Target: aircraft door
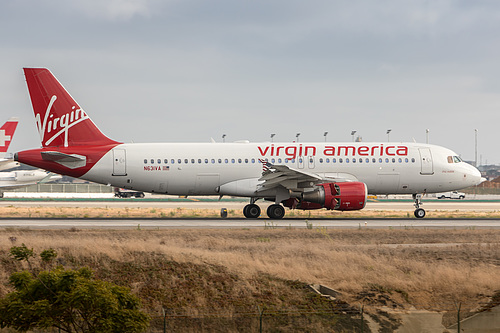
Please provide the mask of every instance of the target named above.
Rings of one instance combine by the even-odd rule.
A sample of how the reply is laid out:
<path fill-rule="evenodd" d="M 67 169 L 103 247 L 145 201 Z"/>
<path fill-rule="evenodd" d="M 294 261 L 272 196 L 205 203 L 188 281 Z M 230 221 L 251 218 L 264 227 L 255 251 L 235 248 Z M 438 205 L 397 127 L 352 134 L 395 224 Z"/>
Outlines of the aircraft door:
<path fill-rule="evenodd" d="M 429 148 L 419 148 L 420 157 L 421 163 L 421 172 L 419 172 L 423 175 L 431 175 L 434 173 L 433 170 L 433 165 L 432 156 L 431 152 Z"/>
<path fill-rule="evenodd" d="M 113 171 L 112 175 L 115 176 L 125 176 L 127 175 L 126 170 L 126 153 L 125 149 L 114 149 L 113 152 Z"/>

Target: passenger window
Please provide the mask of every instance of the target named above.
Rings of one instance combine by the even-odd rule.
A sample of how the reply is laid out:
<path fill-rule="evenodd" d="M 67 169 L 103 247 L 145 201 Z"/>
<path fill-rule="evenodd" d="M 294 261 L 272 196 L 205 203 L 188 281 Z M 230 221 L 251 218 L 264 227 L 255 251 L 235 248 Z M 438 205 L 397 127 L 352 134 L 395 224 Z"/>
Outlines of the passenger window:
<path fill-rule="evenodd" d="M 185 159 L 184 162 L 186 164 L 188 164 L 188 159 Z"/>
<path fill-rule="evenodd" d="M 181 164 L 182 162 L 182 160 L 180 159 L 178 159 L 178 163 Z"/>
<path fill-rule="evenodd" d="M 191 163 L 194 164 L 195 163 L 195 159 L 191 159 Z"/>
<path fill-rule="evenodd" d="M 330 162 L 329 158 L 326 158 L 325 161 L 325 163 L 329 163 Z"/>
<path fill-rule="evenodd" d="M 332 163 L 336 163 L 336 158 L 332 158 Z"/>
<path fill-rule="evenodd" d="M 157 159 L 157 163 L 160 164 L 161 164 L 161 159 Z"/>
<path fill-rule="evenodd" d="M 242 163 L 242 159 L 238 159 L 238 163 Z"/>
<path fill-rule="evenodd" d="M 151 159 L 151 164 L 154 164 L 154 159 Z"/>
<path fill-rule="evenodd" d="M 231 163 L 235 163 L 235 159 L 231 159 Z"/>
<path fill-rule="evenodd" d="M 280 158 L 278 158 L 278 163 L 282 164 L 280 163 L 282 163 L 282 159 Z"/>
<path fill-rule="evenodd" d="M 386 158 L 385 161 L 387 163 L 389 163 L 389 158 Z"/>
<path fill-rule="evenodd" d="M 339 163 L 343 163 L 343 159 L 341 158 L 339 158 Z"/>
<path fill-rule="evenodd" d="M 398 160 L 399 163 L 402 163 L 402 159 L 400 157 Z"/>
<path fill-rule="evenodd" d="M 147 164 L 147 159 L 144 159 L 144 164 Z"/>
<path fill-rule="evenodd" d="M 218 159 L 218 163 L 221 164 L 222 163 L 222 159 Z"/>
<path fill-rule="evenodd" d="M 372 158 L 372 163 L 376 163 L 376 159 L 374 158 Z"/>
<path fill-rule="evenodd" d="M 171 164 L 175 164 L 175 159 L 171 159 Z"/>
<path fill-rule="evenodd" d="M 346 158 L 345 162 L 348 163 L 349 163 L 349 158 Z"/>
<path fill-rule="evenodd" d="M 208 159 L 205 159 L 205 163 L 208 164 Z"/>
<path fill-rule="evenodd" d="M 167 164 L 168 164 L 168 159 L 164 159 L 164 163 Z"/>
<path fill-rule="evenodd" d="M 383 161 L 383 159 L 381 158 L 379 158 L 379 163 L 382 163 Z"/>
<path fill-rule="evenodd" d="M 255 159 L 253 157 L 251 161 L 253 163 L 255 163 Z"/>
<path fill-rule="evenodd" d="M 394 158 L 392 158 L 392 163 L 395 163 L 396 161 L 396 159 Z"/>
<path fill-rule="evenodd" d="M 412 163 L 415 163 L 415 158 L 413 158 L 411 159 Z"/>
<path fill-rule="evenodd" d="M 230 161 L 227 159 L 224 160 L 226 164 Z"/>
<path fill-rule="evenodd" d="M 211 163 L 214 164 L 215 163 L 215 159 L 211 159 Z"/>

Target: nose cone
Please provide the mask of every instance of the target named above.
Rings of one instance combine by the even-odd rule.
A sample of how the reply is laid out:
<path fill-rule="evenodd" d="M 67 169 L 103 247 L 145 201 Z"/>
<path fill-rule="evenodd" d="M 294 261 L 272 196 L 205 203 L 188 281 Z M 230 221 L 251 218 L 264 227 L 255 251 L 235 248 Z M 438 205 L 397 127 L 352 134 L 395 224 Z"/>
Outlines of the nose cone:
<path fill-rule="evenodd" d="M 467 165 L 468 168 L 466 176 L 468 181 L 471 185 L 472 186 L 478 185 L 484 181 L 484 178 L 482 178 L 480 171 L 475 167 L 471 165 Z"/>

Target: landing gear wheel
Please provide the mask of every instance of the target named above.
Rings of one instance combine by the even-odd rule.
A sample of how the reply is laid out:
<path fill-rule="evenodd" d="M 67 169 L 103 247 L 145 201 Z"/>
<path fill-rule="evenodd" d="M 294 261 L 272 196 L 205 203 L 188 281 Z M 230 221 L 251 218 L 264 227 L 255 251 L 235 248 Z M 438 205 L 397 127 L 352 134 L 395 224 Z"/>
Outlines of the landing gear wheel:
<path fill-rule="evenodd" d="M 261 210 L 259 206 L 255 204 L 249 204 L 245 206 L 243 210 L 243 213 L 246 218 L 257 218 L 260 216 L 261 212 Z"/>
<path fill-rule="evenodd" d="M 267 215 L 272 219 L 281 219 L 284 217 L 285 213 L 285 211 L 284 207 L 278 204 L 272 204 L 274 205 L 270 205 L 267 210 Z"/>
<path fill-rule="evenodd" d="M 419 208 L 414 211 L 414 214 L 417 219 L 418 218 L 423 218 L 426 214 L 425 210 L 423 208 Z"/>

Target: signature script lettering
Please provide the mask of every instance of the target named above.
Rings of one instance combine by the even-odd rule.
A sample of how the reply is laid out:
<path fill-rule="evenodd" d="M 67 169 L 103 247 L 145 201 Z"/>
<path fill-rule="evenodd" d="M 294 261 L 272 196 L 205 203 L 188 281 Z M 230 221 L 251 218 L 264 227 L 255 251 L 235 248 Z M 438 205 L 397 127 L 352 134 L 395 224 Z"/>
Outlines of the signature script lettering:
<path fill-rule="evenodd" d="M 68 129 L 89 118 L 83 109 L 73 106 L 71 111 L 61 115 L 60 117 L 54 117 L 52 110 L 54 104 L 57 99 L 57 95 L 53 95 L 50 100 L 43 119 L 42 121 L 40 113 L 35 114 L 35 118 L 41 141 L 45 145 L 49 145 L 57 138 L 61 135 L 64 135 L 64 146 L 68 147 Z M 44 142 L 46 135 L 50 135 L 45 142 Z"/>

